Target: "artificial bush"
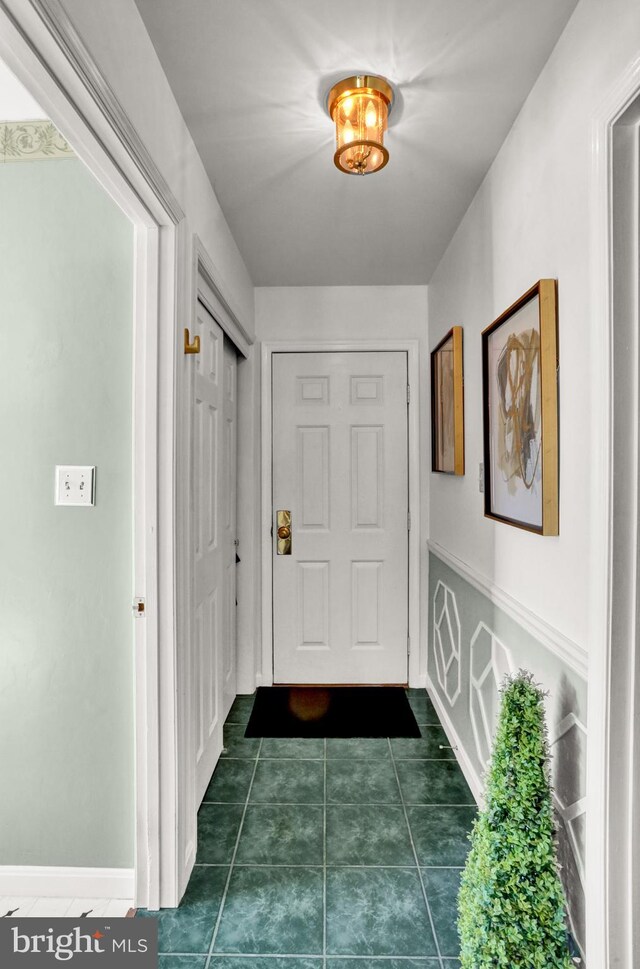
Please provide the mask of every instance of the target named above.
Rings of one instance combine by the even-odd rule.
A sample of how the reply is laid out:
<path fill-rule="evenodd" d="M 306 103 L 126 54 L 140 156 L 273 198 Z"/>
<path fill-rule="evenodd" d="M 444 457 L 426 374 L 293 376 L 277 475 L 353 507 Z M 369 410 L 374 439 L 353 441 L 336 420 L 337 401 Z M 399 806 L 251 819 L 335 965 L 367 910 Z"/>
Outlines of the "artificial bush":
<path fill-rule="evenodd" d="M 462 969 L 513 969 L 518 966 L 536 969 L 568 969 L 573 966 L 568 951 L 563 890 L 558 873 L 549 772 L 549 755 L 543 704 L 543 693 L 529 674 L 521 672 L 508 680 L 503 688 L 499 722 L 486 784 L 485 806 L 474 823 L 470 850 L 459 893 L 459 927 Z"/>

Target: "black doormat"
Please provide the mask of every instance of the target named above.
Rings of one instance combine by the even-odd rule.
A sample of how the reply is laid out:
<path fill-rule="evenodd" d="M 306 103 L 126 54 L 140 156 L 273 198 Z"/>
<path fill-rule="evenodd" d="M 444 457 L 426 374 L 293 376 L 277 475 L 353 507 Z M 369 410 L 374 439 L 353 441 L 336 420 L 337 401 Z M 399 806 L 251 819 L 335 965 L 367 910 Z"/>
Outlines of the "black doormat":
<path fill-rule="evenodd" d="M 246 731 L 245 737 L 295 738 L 299 737 L 330 738 L 421 737 L 420 731 L 403 687 L 259 687 Z"/>

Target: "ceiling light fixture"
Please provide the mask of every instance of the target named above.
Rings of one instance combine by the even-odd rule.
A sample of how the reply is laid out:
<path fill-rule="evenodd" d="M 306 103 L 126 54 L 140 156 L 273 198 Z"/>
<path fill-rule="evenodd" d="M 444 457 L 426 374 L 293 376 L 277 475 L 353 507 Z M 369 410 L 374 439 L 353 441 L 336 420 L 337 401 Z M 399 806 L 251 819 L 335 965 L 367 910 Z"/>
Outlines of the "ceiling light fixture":
<path fill-rule="evenodd" d="M 366 175 L 380 170 L 386 165 L 389 158 L 388 150 L 384 146 L 384 134 L 387 128 L 388 115 L 393 103 L 393 91 L 391 85 L 383 77 L 372 75 L 359 75 L 346 78 L 337 83 L 330 91 L 327 104 L 329 113 L 336 126 L 336 150 L 333 161 L 339 170 L 348 174 Z"/>

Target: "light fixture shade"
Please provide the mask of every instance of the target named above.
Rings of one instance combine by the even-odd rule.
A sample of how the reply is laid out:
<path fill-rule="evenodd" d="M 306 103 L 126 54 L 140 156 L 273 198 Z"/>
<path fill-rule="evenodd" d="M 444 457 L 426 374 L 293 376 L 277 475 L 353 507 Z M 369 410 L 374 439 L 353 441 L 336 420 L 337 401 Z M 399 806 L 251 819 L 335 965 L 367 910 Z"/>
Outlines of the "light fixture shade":
<path fill-rule="evenodd" d="M 333 87 L 328 96 L 328 110 L 336 126 L 336 149 L 334 161 L 339 170 L 347 174 L 366 175 L 382 169 L 387 163 L 389 154 L 384 145 L 384 135 L 387 128 L 388 114 L 393 102 L 393 91 L 390 85 L 384 78 L 372 75 L 360 75 L 346 78 Z"/>

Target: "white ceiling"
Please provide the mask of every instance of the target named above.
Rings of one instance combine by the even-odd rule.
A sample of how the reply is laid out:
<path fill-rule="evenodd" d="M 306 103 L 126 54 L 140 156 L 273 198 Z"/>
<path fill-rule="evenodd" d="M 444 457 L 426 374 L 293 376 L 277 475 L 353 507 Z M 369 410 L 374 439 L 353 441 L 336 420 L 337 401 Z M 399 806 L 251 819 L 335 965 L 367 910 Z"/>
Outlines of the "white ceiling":
<path fill-rule="evenodd" d="M 575 6 L 576 0 L 366 0 L 354 4 L 339 0 L 135 0 L 143 18 L 255 285 L 419 284 L 428 282 L 468 205 Z M 386 140 L 391 160 L 384 171 L 364 178 L 341 174 L 333 165 L 334 133 L 323 104 L 332 81 L 359 71 L 383 74 L 396 86 L 399 95 Z"/>
<path fill-rule="evenodd" d="M 41 119 L 46 118 L 46 114 L 2 61 L 0 59 L 0 121 L 21 121 Z"/>

